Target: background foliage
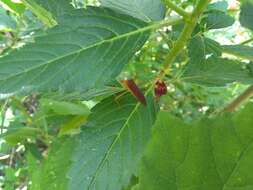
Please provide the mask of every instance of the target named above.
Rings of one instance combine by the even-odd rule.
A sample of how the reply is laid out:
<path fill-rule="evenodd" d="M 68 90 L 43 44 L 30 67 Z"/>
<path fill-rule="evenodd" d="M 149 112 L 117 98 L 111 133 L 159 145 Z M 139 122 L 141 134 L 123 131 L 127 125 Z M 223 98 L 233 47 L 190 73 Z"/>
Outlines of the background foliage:
<path fill-rule="evenodd" d="M 0 0 L 0 7 L 0 141 L 0 189 L 63 190 L 107 190 L 204 189 L 220 190 L 253 189 L 252 165 L 253 149 L 252 117 L 253 107 L 250 98 L 253 93 L 253 52 L 252 39 L 253 21 L 253 0 L 222 0 L 218 1 L 198 0 L 72 0 L 24 0 L 20 1 Z M 125 78 L 134 80 L 146 96 L 146 106 L 141 103 L 121 85 Z M 154 94 L 155 83 L 159 78 L 166 83 L 168 93 L 159 98 Z"/>

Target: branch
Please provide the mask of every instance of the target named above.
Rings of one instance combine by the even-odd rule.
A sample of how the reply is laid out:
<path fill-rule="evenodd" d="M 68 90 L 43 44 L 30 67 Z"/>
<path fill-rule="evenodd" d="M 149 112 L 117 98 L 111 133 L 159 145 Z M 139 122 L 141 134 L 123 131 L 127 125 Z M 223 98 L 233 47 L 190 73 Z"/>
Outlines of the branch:
<path fill-rule="evenodd" d="M 228 105 L 224 108 L 222 112 L 233 112 L 243 103 L 253 96 L 253 85 L 252 85 L 248 88 L 239 96 Z"/>
<path fill-rule="evenodd" d="M 170 1 L 172 0 L 164 0 L 164 3 L 171 9 L 176 12 L 180 15 L 186 19 L 188 19 L 190 16 L 190 14 L 183 9 L 179 7 L 175 4 L 172 2 Z"/>
<path fill-rule="evenodd" d="M 204 11 L 210 1 L 211 0 L 199 0 L 198 3 L 191 16 L 188 18 L 183 30 L 178 39 L 175 43 L 173 47 L 169 53 L 166 58 L 166 62 L 164 64 L 164 68 L 160 75 L 162 79 L 164 76 L 168 71 L 169 67 L 174 60 L 175 60 L 177 56 L 184 47 L 189 39 L 190 39 L 193 31 L 201 15 Z"/>

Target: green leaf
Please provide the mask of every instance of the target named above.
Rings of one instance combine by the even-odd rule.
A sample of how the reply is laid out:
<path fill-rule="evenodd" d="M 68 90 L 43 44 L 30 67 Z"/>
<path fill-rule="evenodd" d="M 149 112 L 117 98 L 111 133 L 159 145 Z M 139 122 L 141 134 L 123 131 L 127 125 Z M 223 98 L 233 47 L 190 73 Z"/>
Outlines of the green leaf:
<path fill-rule="evenodd" d="M 157 119 L 154 129 L 151 142 L 149 143 L 148 148 L 142 161 L 142 166 L 140 171 L 139 180 L 139 190 L 154 190 L 159 186 L 159 190 L 172 189 L 177 189 L 177 183 L 179 186 L 177 175 L 175 171 L 186 158 L 186 155 L 188 151 L 189 136 L 190 126 L 184 123 L 180 120 L 171 116 L 166 112 L 160 112 Z M 186 173 L 191 171 L 184 170 Z"/>
<path fill-rule="evenodd" d="M 206 58 L 207 55 L 212 56 L 221 56 L 222 50 L 222 49 L 219 43 L 211 39 L 207 38 L 204 37 L 200 35 L 195 35 L 190 41 L 188 45 L 188 53 L 192 63 L 193 61 L 195 65 L 196 64 L 200 64 L 204 62 Z"/>
<path fill-rule="evenodd" d="M 48 11 L 56 18 L 57 18 L 66 13 L 74 9 L 74 8 L 71 4 L 72 1 L 70 0 L 59 0 L 61 1 L 53 0 L 34 0 L 38 5 L 42 7 Z"/>
<path fill-rule="evenodd" d="M 25 140 L 29 139 L 27 138 L 34 139 L 41 134 L 41 133 L 40 129 L 36 128 L 27 127 L 19 126 L 17 127 L 10 127 L 7 132 L 0 135 L 0 137 L 5 139 L 9 144 L 13 144 L 14 145 L 24 141 Z"/>
<path fill-rule="evenodd" d="M 52 29 L 49 29 L 46 33 L 35 38 L 35 43 L 29 44 L 17 51 L 17 50 L 0 59 L 0 93 L 4 94 L 21 93 L 27 93 L 31 91 L 47 92 L 58 91 L 62 93 L 85 92 L 95 89 L 100 89 L 107 84 L 119 74 L 124 66 L 131 58 L 134 54 L 145 42 L 149 34 L 148 30 L 152 29 L 155 25 L 148 26 L 144 23 L 131 17 L 119 14 L 107 9 L 90 7 L 84 11 L 83 9 L 76 10 L 61 18 L 59 25 Z"/>
<path fill-rule="evenodd" d="M 31 182 L 34 182 L 29 186 L 29 190 L 30 189 L 34 190 L 33 186 L 36 186 L 35 182 L 39 182 L 40 178 L 39 171 L 40 173 L 40 166 L 38 160 L 38 158 L 33 155 L 30 151 L 27 151 L 26 156 L 27 168 L 29 177 L 30 177 Z M 35 190 L 40 190 L 39 188 Z M 37 184 L 38 186 L 38 183 Z"/>
<path fill-rule="evenodd" d="M 251 62 L 246 66 L 248 66 L 248 70 L 249 69 L 251 74 L 253 75 L 253 63 Z"/>
<path fill-rule="evenodd" d="M 188 46 L 190 60 L 186 67 L 182 77 L 186 82 L 190 82 L 210 86 L 224 86 L 229 83 L 235 82 L 239 82 L 247 84 L 251 84 L 253 81 L 253 76 L 251 73 L 249 68 L 245 68 L 245 64 L 239 61 L 222 58 L 219 57 L 226 46 L 221 46 L 216 42 L 210 39 L 204 38 L 200 36 L 195 36 L 190 42 Z"/>
<path fill-rule="evenodd" d="M 1 3 L 5 4 L 11 11 L 16 13 L 19 14 L 23 14 L 25 10 L 25 6 L 20 2 L 14 2 L 11 0 L 1 0 Z"/>
<path fill-rule="evenodd" d="M 204 62 L 199 65 L 192 62 L 188 63 L 188 64 L 185 71 L 183 75 L 183 79 L 187 82 L 197 83 L 198 84 L 210 86 L 224 86 L 227 84 L 235 82 L 240 82 L 246 84 L 251 84 L 253 81 L 253 77 L 248 68 L 244 68 L 244 64 L 238 61 L 226 59 L 224 58 L 210 57 Z"/>
<path fill-rule="evenodd" d="M 33 172 L 31 190 L 43 190 L 47 189 L 54 190 L 67 190 L 68 179 L 66 175 L 66 173 L 68 170 L 71 164 L 70 158 L 71 158 L 73 150 L 74 150 L 76 141 L 78 141 L 74 138 L 69 137 L 67 138 L 61 138 L 54 141 L 52 146 L 49 152 L 48 157 L 37 170 Z"/>
<path fill-rule="evenodd" d="M 132 176 L 130 180 L 130 182 L 127 187 L 125 187 L 122 189 L 120 190 L 133 190 L 133 189 L 138 183 L 138 177 L 134 176 Z"/>
<path fill-rule="evenodd" d="M 219 1 L 208 5 L 207 10 L 210 11 L 215 11 L 219 10 L 217 11 L 227 12 L 228 4 L 228 2 L 223 0 L 224 1 Z"/>
<path fill-rule="evenodd" d="M 204 62 L 205 61 L 206 51 L 204 40 L 203 36 L 197 35 L 195 37 L 191 39 L 188 45 L 188 53 L 191 60 L 191 62 L 193 62 L 198 65 Z M 196 49 L 197 47 L 197 51 Z"/>
<path fill-rule="evenodd" d="M 164 18 L 166 9 L 164 5 L 161 1 L 162 0 L 100 0 L 102 6 L 114 9 L 118 11 L 145 21 L 147 22 L 154 21 L 162 20 Z"/>
<path fill-rule="evenodd" d="M 93 113 L 90 117 L 83 131 L 79 137 L 80 141 L 76 146 L 75 152 L 73 155 L 73 163 L 68 174 L 70 178 L 69 190 L 80 190 L 80 186 L 82 189 L 97 190 L 102 190 L 106 189 L 111 190 L 120 189 L 127 186 L 130 179 L 133 174 L 136 174 L 136 170 L 143 151 L 149 139 L 151 131 L 151 128 L 155 120 L 156 112 L 154 105 L 154 100 L 150 97 L 147 99 L 148 105 L 144 106 L 136 102 L 136 99 L 130 95 L 126 95 L 117 99 L 109 98 L 105 100 L 94 108 Z"/>
<path fill-rule="evenodd" d="M 55 19 L 53 18 L 52 14 L 42 7 L 38 5 L 35 1 L 36 0 L 22 0 L 22 1 L 26 7 L 32 11 L 39 19 L 39 20 L 43 22 L 46 26 L 51 27 L 55 26 L 57 23 Z"/>
<path fill-rule="evenodd" d="M 252 140 L 253 136 L 252 128 L 253 121 L 252 116 L 253 106 L 252 104 L 234 115 L 227 115 L 221 116 L 211 119 L 204 119 L 197 123 L 190 125 L 185 124 L 180 120 L 169 115 L 169 112 L 161 112 L 156 123 L 154 133 L 142 163 L 139 181 L 139 190 L 155 190 L 159 186 L 159 190 L 178 189 L 195 189 L 216 190 L 253 189 L 253 176 L 252 172 L 253 166 L 252 162 L 253 150 Z"/>
<path fill-rule="evenodd" d="M 216 29 L 225 28 L 230 26 L 234 24 L 235 21 L 234 18 L 223 12 L 219 11 L 212 11 L 208 13 L 207 14 L 202 21 L 202 23 L 205 24 L 207 29 Z"/>
<path fill-rule="evenodd" d="M 60 130 L 59 135 L 60 136 L 71 134 L 79 132 L 79 130 L 78 130 L 81 126 L 85 124 L 87 120 L 87 116 L 75 116 L 74 118 L 67 122 L 62 125 Z"/>
<path fill-rule="evenodd" d="M 89 109 L 86 105 L 78 103 L 75 103 L 63 101 L 57 101 L 49 99 L 41 99 L 40 101 L 40 105 L 42 106 L 44 110 L 50 110 L 59 115 L 83 115 L 87 116 L 90 114 L 90 110 Z"/>
<path fill-rule="evenodd" d="M 249 0 L 245 0 L 243 1 L 242 2 L 240 16 L 240 22 L 242 26 L 251 30 L 253 30 L 253 1 Z"/>
<path fill-rule="evenodd" d="M 204 42 L 205 46 L 206 55 L 208 55 L 221 56 L 222 54 L 222 49 L 219 43 L 218 42 L 213 40 L 209 38 L 204 38 Z"/>
<path fill-rule="evenodd" d="M 222 51 L 226 53 L 234 55 L 240 58 L 246 59 L 252 61 L 253 61 L 253 47 L 242 45 L 225 45 L 223 46 L 222 47 Z"/>
<path fill-rule="evenodd" d="M 14 22 L 14 18 L 13 20 L 10 15 L 8 15 L 5 9 L 3 9 L 0 5 L 0 31 L 10 31 L 14 29 L 15 29 L 16 25 L 15 20 Z"/>

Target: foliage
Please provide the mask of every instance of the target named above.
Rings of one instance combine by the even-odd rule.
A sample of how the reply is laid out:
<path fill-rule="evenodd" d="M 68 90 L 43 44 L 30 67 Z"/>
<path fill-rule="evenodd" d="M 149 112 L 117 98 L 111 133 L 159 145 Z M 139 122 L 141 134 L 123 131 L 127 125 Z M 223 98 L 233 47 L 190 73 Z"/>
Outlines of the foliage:
<path fill-rule="evenodd" d="M 253 108 L 252 103 L 244 109 L 234 115 L 225 115 L 210 119 L 204 119 L 196 123 L 189 125 L 172 116 L 167 112 L 161 112 L 157 120 L 152 140 L 143 159 L 143 164 L 140 174 L 140 182 L 139 189 L 154 189 L 159 186 L 159 189 L 183 189 L 187 187 L 194 189 L 232 189 L 238 187 L 245 189 L 249 189 L 253 187 L 251 170 L 253 166 L 251 162 L 253 152 L 252 149 L 252 137 L 253 133 L 251 132 L 252 120 L 251 115 Z"/>
<path fill-rule="evenodd" d="M 234 0 L 211 1 L 207 0 L 114 0 L 24 0 L 20 1 L 2 0 L 0 4 L 0 175 L 0 189 L 35 190 L 99 190 L 212 189 L 253 189 L 252 158 L 253 121 L 252 116 L 253 106 L 250 99 L 253 94 L 253 67 L 252 24 L 253 0 L 245 0 L 238 2 Z"/>

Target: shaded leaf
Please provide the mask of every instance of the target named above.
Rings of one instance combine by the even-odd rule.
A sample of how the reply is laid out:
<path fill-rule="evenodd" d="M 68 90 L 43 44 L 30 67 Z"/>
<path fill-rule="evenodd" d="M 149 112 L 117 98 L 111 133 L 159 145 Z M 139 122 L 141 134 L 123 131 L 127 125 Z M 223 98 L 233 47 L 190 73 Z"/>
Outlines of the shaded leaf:
<path fill-rule="evenodd" d="M 76 190 L 74 189 L 80 190 L 80 188 L 85 189 L 103 190 L 105 187 L 109 190 L 121 189 L 121 187 L 126 186 L 130 180 L 131 176 L 136 173 L 136 170 L 144 148 L 150 136 L 152 126 L 155 120 L 156 110 L 154 107 L 154 100 L 149 97 L 147 101 L 148 105 L 144 106 L 137 103 L 134 97 L 128 95 L 116 100 L 113 98 L 108 98 L 94 108 L 93 113 L 89 119 L 83 131 L 79 137 L 79 142 L 73 155 L 73 163 L 68 175 L 70 179 L 69 189 Z"/>
<path fill-rule="evenodd" d="M 157 119 L 154 129 L 151 142 L 149 143 L 147 151 L 142 161 L 142 166 L 140 171 L 139 180 L 139 187 L 136 189 L 143 190 L 155 190 L 158 186 L 160 190 L 177 189 L 177 176 L 174 170 L 186 159 L 186 155 L 188 151 L 189 135 L 190 126 L 182 122 L 182 121 L 171 116 L 166 112 L 160 112 Z"/>
<path fill-rule="evenodd" d="M 106 7 L 111 8 L 131 16 L 138 18 L 147 22 L 154 21 L 162 20 L 164 18 L 166 9 L 165 8 L 164 4 L 159 0 L 100 0 L 101 4 Z"/>
<path fill-rule="evenodd" d="M 242 26 L 251 30 L 253 30 L 253 1 L 249 0 L 245 0 L 243 1 L 242 2 L 240 16 L 240 22 Z"/>
<path fill-rule="evenodd" d="M 212 86 L 224 86 L 229 83 L 236 82 L 240 82 L 246 84 L 251 84 L 253 81 L 253 77 L 248 68 L 243 68 L 244 64 L 238 61 L 237 61 L 221 58 L 210 57 L 204 62 L 199 65 L 192 62 L 190 62 L 187 66 L 185 71 L 183 75 L 183 77 L 187 82 L 191 82 L 203 85 Z"/>
<path fill-rule="evenodd" d="M 153 27 L 146 24 L 131 17 L 118 14 L 110 10 L 99 8 L 88 7 L 85 11 L 81 9 L 74 11 L 68 15 L 64 16 L 56 27 L 47 31 L 46 33 L 35 38 L 35 42 L 27 45 L 21 49 L 17 50 L 6 56 L 0 59 L 0 84 L 1 86 L 0 93 L 5 94 L 34 91 L 44 92 L 59 91 L 62 93 L 81 92 L 86 92 L 92 89 L 97 89 L 101 88 L 117 76 L 125 65 L 146 40 L 149 34 L 147 31 Z"/>
<path fill-rule="evenodd" d="M 74 8 L 71 4 L 72 1 L 70 0 L 59 0 L 61 1 L 53 0 L 34 0 L 36 3 L 48 11 L 56 18 L 60 17 L 62 15 L 74 9 Z"/>
<path fill-rule="evenodd" d="M 14 2 L 11 0 L 1 0 L 1 3 L 5 4 L 10 10 L 16 13 L 20 14 L 24 13 L 25 9 L 25 6 L 20 2 Z"/>
<path fill-rule="evenodd" d="M 55 19 L 53 17 L 51 13 L 39 5 L 37 4 L 35 0 L 22 0 L 22 1 L 26 7 L 32 11 L 34 15 L 36 15 L 40 21 L 46 25 L 48 27 L 52 27 L 56 25 L 57 23 Z"/>
<path fill-rule="evenodd" d="M 207 14 L 202 21 L 206 26 L 207 29 L 216 29 L 225 28 L 231 26 L 235 22 L 234 18 L 223 12 L 219 11 L 212 11 L 208 13 Z"/>
<path fill-rule="evenodd" d="M 58 101 L 47 99 L 42 99 L 41 98 L 40 103 L 44 110 L 50 110 L 60 115 L 84 115 L 88 116 L 90 114 L 90 110 L 89 109 L 86 105 L 78 103 L 74 103 L 63 101 Z"/>
<path fill-rule="evenodd" d="M 253 81 L 253 76 L 251 73 L 249 68 L 245 67 L 245 64 L 239 61 L 231 60 L 219 57 L 226 46 L 221 46 L 216 42 L 210 39 L 199 36 L 195 36 L 190 42 L 188 46 L 190 60 L 186 67 L 182 77 L 186 82 L 191 82 L 203 85 L 212 86 L 224 86 L 229 83 L 235 82 L 239 82 L 247 84 L 251 84 Z"/>
<path fill-rule="evenodd" d="M 191 60 L 191 62 L 194 62 L 194 64 L 200 64 L 204 62 L 206 58 L 206 56 L 221 56 L 222 52 L 222 49 L 219 43 L 211 39 L 200 35 L 195 35 L 190 41 L 188 45 L 188 54 Z"/>
<path fill-rule="evenodd" d="M 122 190 L 132 190 L 134 187 L 135 186 L 138 184 L 138 177 L 134 176 L 132 176 L 130 182 L 127 187 L 122 188 Z"/>
<path fill-rule="evenodd" d="M 223 1 L 219 1 L 214 3 L 209 4 L 207 8 L 208 11 L 212 11 L 217 10 L 215 11 L 219 10 L 218 11 L 226 12 L 228 7 L 228 2 L 224 0 L 221 0 Z"/>
<path fill-rule="evenodd" d="M 222 46 L 222 48 L 223 52 L 231 54 L 236 56 L 240 58 L 246 59 L 252 61 L 253 61 L 253 47 L 242 45 L 224 45 L 226 46 Z"/>
<path fill-rule="evenodd" d="M 79 132 L 78 128 L 79 129 L 82 125 L 84 125 L 87 120 L 87 116 L 75 116 L 74 118 L 67 122 L 62 125 L 59 133 L 59 136 L 61 136 L 76 133 L 74 132 Z"/>
<path fill-rule="evenodd" d="M 208 55 L 221 56 L 222 54 L 222 49 L 219 43 L 216 41 L 209 38 L 204 38 L 205 47 L 206 55 Z"/>
<path fill-rule="evenodd" d="M 253 165 L 252 163 L 253 149 L 252 143 L 253 135 L 251 128 L 253 121 L 252 117 L 253 105 L 251 104 L 246 108 L 233 116 L 229 115 L 220 116 L 213 119 L 205 119 L 189 126 L 178 119 L 171 116 L 166 112 L 161 112 L 156 123 L 152 140 L 148 147 L 145 157 L 144 157 L 141 171 L 139 189 L 144 190 L 155 190 L 159 186 L 159 190 L 176 189 L 205 189 L 216 190 L 249 189 L 253 188 L 253 177 L 252 173 Z"/>
<path fill-rule="evenodd" d="M 27 138 L 34 139 L 40 134 L 41 134 L 41 130 L 37 128 L 26 127 L 20 126 L 16 127 L 14 126 L 9 128 L 7 132 L 0 135 L 1 138 L 3 138 L 9 143 L 14 145 L 24 141 L 25 140 L 29 139 Z"/>
<path fill-rule="evenodd" d="M 205 61 L 206 51 L 204 40 L 204 38 L 202 36 L 198 35 L 191 39 L 188 45 L 188 54 L 191 60 L 191 62 L 194 62 L 194 64 L 200 64 Z M 198 50 L 195 49 L 197 48 Z"/>
<path fill-rule="evenodd" d="M 15 29 L 16 25 L 15 20 L 14 22 L 14 18 L 13 20 L 10 15 L 8 15 L 5 9 L 3 9 L 0 5 L 0 31 L 9 31 Z"/>
<path fill-rule="evenodd" d="M 76 140 L 73 138 L 67 137 L 65 138 L 61 138 L 54 141 L 51 148 L 49 152 L 48 158 L 45 160 L 43 162 L 37 170 L 36 172 L 33 172 L 32 179 L 33 179 L 31 187 L 31 190 L 43 190 L 47 189 L 54 190 L 67 190 L 68 179 L 66 173 L 70 167 L 71 163 L 70 159 L 75 146 Z"/>

